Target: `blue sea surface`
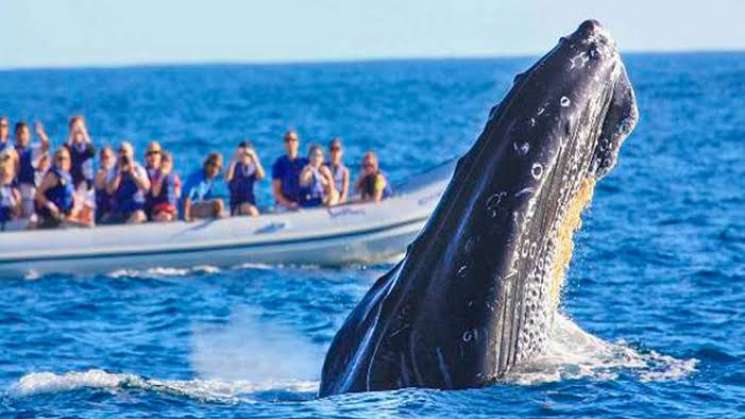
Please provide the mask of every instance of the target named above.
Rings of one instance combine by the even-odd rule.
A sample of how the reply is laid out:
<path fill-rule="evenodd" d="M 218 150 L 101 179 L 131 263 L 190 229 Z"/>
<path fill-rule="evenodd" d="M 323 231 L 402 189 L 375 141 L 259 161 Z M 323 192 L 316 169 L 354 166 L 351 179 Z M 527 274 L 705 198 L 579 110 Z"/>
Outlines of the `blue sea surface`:
<path fill-rule="evenodd" d="M 144 270 L 132 265 L 98 276 L 0 277 L 0 416 L 137 417 L 484 417 L 569 416 L 606 417 L 743 417 L 745 405 L 745 53 L 629 55 L 625 58 L 638 98 L 642 121 L 623 147 L 618 168 L 600 183 L 577 237 L 555 337 L 546 356 L 497 386 L 459 391 L 413 389 L 315 398 L 325 350 L 346 316 L 376 278 L 390 265 L 335 268 L 255 265 Z M 148 140 L 156 139 L 173 152 L 182 177 L 195 168 L 206 153 L 215 149 L 229 157 L 238 141 L 250 136 L 266 166 L 283 152 L 282 134 L 289 126 L 299 130 L 303 146 L 339 135 L 345 139 L 347 162 L 356 174 L 361 153 L 372 148 L 381 154 L 384 169 L 395 182 L 467 150 L 480 132 L 490 108 L 507 92 L 516 73 L 528 67 L 534 59 L 438 60 L 283 65 L 239 65 L 0 71 L 0 115 L 45 122 L 55 144 L 63 142 L 68 116 L 83 113 L 98 144 L 132 140 L 140 157 Z M 269 204 L 269 184 L 263 182 L 259 196 L 263 204 Z"/>

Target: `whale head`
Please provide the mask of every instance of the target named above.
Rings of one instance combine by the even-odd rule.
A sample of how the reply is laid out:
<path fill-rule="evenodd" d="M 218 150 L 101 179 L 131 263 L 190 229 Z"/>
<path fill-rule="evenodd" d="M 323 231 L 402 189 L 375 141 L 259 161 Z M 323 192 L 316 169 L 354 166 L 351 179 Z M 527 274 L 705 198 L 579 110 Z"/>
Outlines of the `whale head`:
<path fill-rule="evenodd" d="M 581 210 L 590 202 L 596 181 L 606 175 L 616 164 L 621 145 L 639 119 L 634 93 L 613 39 L 596 21 L 586 21 L 529 69 L 518 76 L 506 97 L 491 110 L 486 126 L 474 145 L 459 161 L 448 187 L 423 231 L 409 247 L 405 258 L 393 270 L 378 280 L 349 317 L 331 344 L 324 366 L 320 394 L 389 389 L 404 387 L 462 388 L 480 386 L 497 381 L 514 366 L 542 352 L 558 304 L 562 282 L 572 254 L 572 233 L 579 227 Z"/>

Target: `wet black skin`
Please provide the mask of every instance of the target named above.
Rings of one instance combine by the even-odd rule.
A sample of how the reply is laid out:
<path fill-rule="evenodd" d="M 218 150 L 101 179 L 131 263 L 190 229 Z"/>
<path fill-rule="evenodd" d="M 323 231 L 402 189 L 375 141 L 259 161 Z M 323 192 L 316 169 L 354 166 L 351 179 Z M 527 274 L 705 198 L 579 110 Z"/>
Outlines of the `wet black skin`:
<path fill-rule="evenodd" d="M 638 115 L 634 94 L 623 65 L 605 31 L 594 21 L 587 21 L 517 79 L 503 101 L 492 110 L 485 129 L 471 149 L 459 161 L 450 184 L 424 230 L 408 249 L 405 259 L 377 281 L 347 319 L 330 346 L 323 367 L 320 395 L 414 387 L 453 389 L 483 386 L 496 382 L 517 363 L 542 349 L 539 336 L 520 343 L 518 338 L 542 307 L 528 303 L 531 281 L 545 281 L 556 239 L 550 234 L 583 179 L 602 177 L 615 165 L 620 146 L 636 124 Z"/>

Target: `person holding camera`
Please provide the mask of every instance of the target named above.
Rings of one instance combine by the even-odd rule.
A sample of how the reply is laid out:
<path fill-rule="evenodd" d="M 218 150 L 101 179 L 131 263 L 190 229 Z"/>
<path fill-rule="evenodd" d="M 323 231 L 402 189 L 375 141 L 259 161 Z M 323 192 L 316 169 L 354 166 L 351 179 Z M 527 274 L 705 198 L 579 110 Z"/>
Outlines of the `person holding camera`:
<path fill-rule="evenodd" d="M 231 215 L 243 215 L 258 216 L 259 212 L 256 205 L 256 200 L 254 190 L 254 184 L 265 177 L 265 172 L 258 156 L 250 141 L 247 140 L 240 143 L 234 156 L 229 165 L 225 175 L 225 180 L 228 185 L 230 193 L 230 205 Z"/>
<path fill-rule="evenodd" d="M 113 223 L 142 223 L 148 220 L 145 213 L 145 197 L 151 186 L 146 169 L 134 160 L 134 150 L 132 144 L 126 141 L 121 143 L 119 150 L 117 163 L 109 173 L 106 188 L 107 193 L 112 197 L 112 210 L 108 222 Z"/>

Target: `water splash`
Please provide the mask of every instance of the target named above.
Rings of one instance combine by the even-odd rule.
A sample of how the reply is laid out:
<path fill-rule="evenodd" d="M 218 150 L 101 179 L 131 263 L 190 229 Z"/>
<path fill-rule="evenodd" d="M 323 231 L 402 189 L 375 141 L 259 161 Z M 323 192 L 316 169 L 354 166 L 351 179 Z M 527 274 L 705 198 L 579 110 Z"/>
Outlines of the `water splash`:
<path fill-rule="evenodd" d="M 546 347 L 543 353 L 528 361 L 519 365 L 506 376 L 507 383 L 522 385 L 533 385 L 564 380 L 589 379 L 608 381 L 617 379 L 620 373 L 629 373 L 636 376 L 642 381 L 664 381 L 681 379 L 695 372 L 698 359 L 679 359 L 652 351 L 644 353 L 637 351 L 623 342 L 609 343 L 583 330 L 573 321 L 561 314 L 556 314 L 550 330 Z"/>
<path fill-rule="evenodd" d="M 289 326 L 265 319 L 261 312 L 253 309 L 244 308 L 235 311 L 226 325 L 202 324 L 194 327 L 192 337 L 191 366 L 201 378 L 233 381 L 246 380 L 253 382 L 283 382 L 297 380 L 306 381 L 319 380 L 324 351 L 320 346 L 310 341 L 308 337 Z"/>

